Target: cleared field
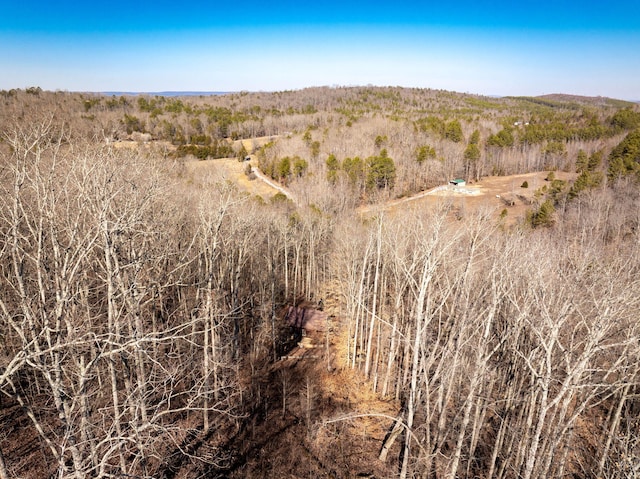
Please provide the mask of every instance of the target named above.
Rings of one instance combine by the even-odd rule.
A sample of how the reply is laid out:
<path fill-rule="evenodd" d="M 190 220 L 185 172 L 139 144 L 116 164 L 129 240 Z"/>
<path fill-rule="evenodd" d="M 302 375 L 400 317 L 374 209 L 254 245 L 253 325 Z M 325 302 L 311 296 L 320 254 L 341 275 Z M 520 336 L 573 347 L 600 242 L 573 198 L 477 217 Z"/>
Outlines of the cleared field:
<path fill-rule="evenodd" d="M 372 205 L 361 209 L 362 214 L 383 210 L 397 210 L 405 207 L 434 206 L 445 201 L 452 201 L 456 207 L 463 211 L 482 207 L 494 209 L 498 216 L 503 209 L 507 208 L 507 221 L 512 222 L 522 217 L 531 206 L 535 192 L 545 184 L 551 184 L 546 179 L 549 173 L 544 171 L 517 175 L 484 177 L 477 183 L 468 184 L 464 187 L 440 186 L 413 196 L 391 201 L 381 205 Z M 556 179 L 567 181 L 575 180 L 576 173 L 558 172 L 553 172 Z M 528 187 L 522 187 L 525 181 Z"/>
<path fill-rule="evenodd" d="M 185 164 L 189 180 L 195 183 L 205 183 L 219 181 L 230 181 L 237 185 L 241 190 L 245 191 L 251 195 L 256 195 L 268 200 L 275 195 L 279 191 L 257 178 L 251 179 L 245 174 L 245 169 L 250 162 L 240 162 L 235 158 L 227 158 L 225 159 L 216 159 L 200 161 L 196 160 L 187 161 Z"/>

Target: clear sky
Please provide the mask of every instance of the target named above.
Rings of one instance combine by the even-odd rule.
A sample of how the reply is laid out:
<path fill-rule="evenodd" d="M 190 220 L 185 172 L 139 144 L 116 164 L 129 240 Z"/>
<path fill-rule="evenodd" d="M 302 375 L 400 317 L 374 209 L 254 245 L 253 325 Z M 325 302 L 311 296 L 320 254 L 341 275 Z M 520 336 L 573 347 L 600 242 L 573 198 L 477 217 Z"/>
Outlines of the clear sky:
<path fill-rule="evenodd" d="M 535 95 L 561 93 L 640 100 L 640 0 L 438 0 L 392 0 L 322 0 L 311 2 L 296 0 L 191 1 L 148 0 L 97 2 L 42 0 L 0 0 L 0 89 L 39 87 L 49 90 L 88 91 L 270 91 L 329 85 L 368 85 L 422 87 L 490 95 Z"/>

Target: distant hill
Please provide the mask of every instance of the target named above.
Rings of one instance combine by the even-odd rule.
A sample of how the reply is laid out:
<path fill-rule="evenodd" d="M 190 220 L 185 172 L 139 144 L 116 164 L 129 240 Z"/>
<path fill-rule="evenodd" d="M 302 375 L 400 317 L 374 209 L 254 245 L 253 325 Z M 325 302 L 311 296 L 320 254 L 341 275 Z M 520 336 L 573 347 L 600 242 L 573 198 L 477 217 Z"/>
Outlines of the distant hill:
<path fill-rule="evenodd" d="M 635 102 L 599 96 L 594 97 L 590 96 L 585 96 L 566 94 L 548 94 L 546 95 L 538 96 L 537 98 L 559 102 L 570 103 L 589 104 L 597 106 L 614 106 L 618 107 L 631 106 Z"/>
<path fill-rule="evenodd" d="M 133 92 L 111 91 L 106 92 L 97 92 L 97 93 L 110 96 L 133 95 L 131 96 L 139 95 L 143 95 L 162 96 L 167 97 L 190 96 L 216 96 L 229 94 L 234 92 L 206 91 L 173 91 L 151 92 Z"/>

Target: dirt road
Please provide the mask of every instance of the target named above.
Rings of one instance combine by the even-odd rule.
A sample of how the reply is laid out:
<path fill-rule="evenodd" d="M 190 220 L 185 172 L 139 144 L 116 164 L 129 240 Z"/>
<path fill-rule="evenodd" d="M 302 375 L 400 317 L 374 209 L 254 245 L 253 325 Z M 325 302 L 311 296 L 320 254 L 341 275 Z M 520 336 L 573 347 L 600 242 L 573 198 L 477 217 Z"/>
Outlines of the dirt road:
<path fill-rule="evenodd" d="M 517 175 L 484 177 L 479 182 L 467 185 L 463 188 L 446 185 L 440 186 L 409 197 L 389 201 L 383 204 L 371 205 L 361 208 L 360 212 L 365 214 L 380 211 L 396 211 L 410 205 L 414 205 L 429 207 L 445 201 L 452 201 L 458 208 L 465 210 L 486 207 L 495 209 L 497 216 L 506 208 L 507 216 L 510 222 L 522 217 L 531 206 L 535 191 L 550 182 L 546 180 L 548 173 L 544 171 Z M 554 172 L 555 178 L 566 181 L 571 181 L 575 179 L 576 173 Z M 522 186 L 526 183 L 526 187 Z"/>

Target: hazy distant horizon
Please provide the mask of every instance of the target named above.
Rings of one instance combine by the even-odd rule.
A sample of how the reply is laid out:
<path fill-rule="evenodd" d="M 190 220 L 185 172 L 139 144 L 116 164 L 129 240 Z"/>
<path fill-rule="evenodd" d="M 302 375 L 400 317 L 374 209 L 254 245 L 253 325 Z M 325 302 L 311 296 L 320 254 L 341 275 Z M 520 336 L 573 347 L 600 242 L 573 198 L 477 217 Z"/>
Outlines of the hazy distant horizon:
<path fill-rule="evenodd" d="M 74 93 L 94 95 L 113 96 L 138 96 L 142 95 L 151 96 L 179 97 L 198 96 L 212 96 L 229 95 L 241 93 L 247 93 L 258 94 L 263 93 L 268 94 L 289 91 L 297 91 L 316 88 L 387 88 L 428 89 L 489 98 L 523 98 L 532 97 L 530 98 L 553 96 L 562 96 L 595 99 L 600 98 L 606 98 L 640 104 L 640 99 L 632 99 L 599 95 L 579 95 L 569 92 L 553 92 L 536 95 L 511 95 L 489 94 L 479 94 L 471 92 L 463 92 L 446 89 L 435 89 L 427 87 L 408 87 L 400 85 L 384 85 L 380 86 L 368 84 L 369 85 L 315 85 L 292 89 L 282 90 L 251 90 L 217 91 L 177 90 L 155 91 L 137 91 L 133 90 L 127 91 L 82 91 L 63 89 L 50 90 L 42 89 L 45 91 Z M 42 88 L 37 85 L 31 85 L 26 87 L 15 87 L 18 89 L 25 90 L 31 88 Z"/>
<path fill-rule="evenodd" d="M 177 90 L 157 91 L 80 91 L 58 90 L 56 91 L 66 91 L 71 93 L 90 94 L 109 96 L 136 96 L 140 95 L 173 97 L 184 96 L 211 96 L 228 95 L 240 93 L 276 93 L 279 91 L 296 91 L 311 88 L 360 88 L 371 87 L 378 88 L 378 86 L 366 85 L 318 85 L 289 90 L 278 90 L 268 91 L 264 90 L 210 91 Z M 453 90 L 441 89 L 434 89 L 457 93 L 490 98 L 523 97 L 542 97 L 550 95 L 563 95 L 590 98 L 608 98 L 636 103 L 640 103 L 640 100 L 611 97 L 582 95 L 578 95 L 568 92 L 558 92 L 546 93 L 539 95 L 521 95 L 477 94 L 469 92 L 458 92 Z M 405 87 L 400 85 L 392 86 L 386 85 L 379 88 L 418 88 L 416 87 Z M 421 87 L 419 88 L 430 89 L 427 87 Z"/>
<path fill-rule="evenodd" d="M 607 4 L 590 0 L 580 2 L 543 0 L 533 3 L 498 0 L 490 2 L 463 0 L 454 3 L 402 0 L 390 4 L 375 0 L 320 1 L 313 3 L 282 1 L 265 4 L 256 0 L 222 6 L 201 0 L 184 2 L 178 7 L 165 0 L 142 0 L 133 7 L 121 0 L 107 4 L 89 3 L 78 9 L 76 2 L 35 0 L 26 4 L 5 1 L 0 27 L 0 90 L 36 85 L 47 90 L 110 92 L 143 91 L 157 92 L 186 91 L 274 91 L 297 90 L 315 85 L 364 85 L 427 88 L 488 96 L 537 96 L 554 93 L 617 98 L 631 101 L 640 99 L 640 3 L 636 0 L 613 0 Z"/>
<path fill-rule="evenodd" d="M 114 95 L 118 96 L 123 95 L 139 95 L 162 96 L 166 96 L 170 97 L 175 96 L 213 96 L 237 93 L 238 92 L 226 91 L 193 91 L 189 90 L 181 91 L 177 90 L 175 91 L 169 90 L 167 91 L 150 92 L 144 91 L 106 91 L 96 92 L 92 91 L 88 92 L 77 92 L 80 93 L 85 93 L 100 94 L 110 96 Z"/>

